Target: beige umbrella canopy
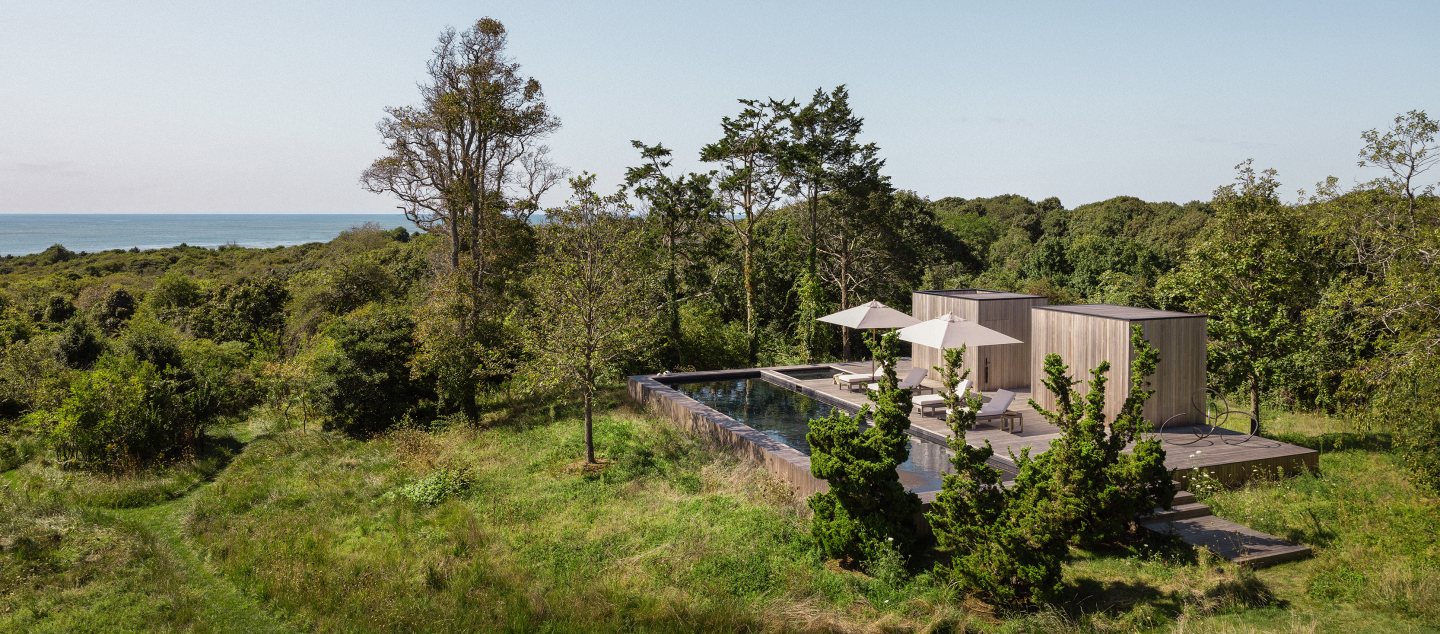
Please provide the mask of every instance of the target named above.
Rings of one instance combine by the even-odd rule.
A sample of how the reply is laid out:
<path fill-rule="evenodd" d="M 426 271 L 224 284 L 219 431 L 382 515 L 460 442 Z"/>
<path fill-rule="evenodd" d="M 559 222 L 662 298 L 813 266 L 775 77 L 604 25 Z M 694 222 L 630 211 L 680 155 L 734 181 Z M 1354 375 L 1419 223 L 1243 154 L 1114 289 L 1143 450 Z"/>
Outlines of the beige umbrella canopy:
<path fill-rule="evenodd" d="M 940 317 L 904 328 L 898 333 L 901 340 L 938 349 L 957 348 L 965 344 L 971 348 L 985 346 L 1024 343 L 1021 341 L 957 316 L 952 313 L 948 313 Z"/>
<path fill-rule="evenodd" d="M 877 301 L 871 301 L 865 304 L 819 318 L 818 321 L 859 329 L 902 328 L 922 323 L 910 315 L 888 307 Z"/>
<path fill-rule="evenodd" d="M 870 302 L 819 318 L 818 321 L 835 324 L 851 328 L 873 330 L 878 329 L 902 328 L 919 324 L 919 320 L 910 315 L 894 309 L 872 300 Z"/>

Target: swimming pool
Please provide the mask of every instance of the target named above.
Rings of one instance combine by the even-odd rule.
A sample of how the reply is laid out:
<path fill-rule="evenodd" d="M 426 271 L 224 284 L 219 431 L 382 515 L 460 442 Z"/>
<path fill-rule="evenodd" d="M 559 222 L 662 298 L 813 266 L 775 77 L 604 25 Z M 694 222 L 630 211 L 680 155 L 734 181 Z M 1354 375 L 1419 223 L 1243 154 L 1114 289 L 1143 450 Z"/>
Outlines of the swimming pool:
<path fill-rule="evenodd" d="M 817 400 L 758 378 L 673 384 L 674 389 L 806 455 L 811 455 L 811 449 L 806 439 L 811 419 L 828 417 L 833 408 Z M 897 468 L 902 483 L 908 490 L 917 492 L 939 490 L 943 482 L 943 474 L 953 472 L 945 446 L 912 437 L 910 444 L 911 458 Z"/>
<path fill-rule="evenodd" d="M 831 367 L 821 367 L 819 368 L 810 368 L 781 370 L 777 371 L 782 374 L 798 380 L 828 379 L 834 376 L 844 373 L 842 370 Z"/>

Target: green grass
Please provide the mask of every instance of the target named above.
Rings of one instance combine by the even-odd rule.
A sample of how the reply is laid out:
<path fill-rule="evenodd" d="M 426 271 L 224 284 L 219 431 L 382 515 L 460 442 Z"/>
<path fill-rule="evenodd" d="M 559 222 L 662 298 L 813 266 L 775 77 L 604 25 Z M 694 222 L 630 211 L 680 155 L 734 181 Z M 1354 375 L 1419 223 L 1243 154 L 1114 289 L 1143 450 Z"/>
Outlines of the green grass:
<path fill-rule="evenodd" d="M 416 630 L 459 631 L 545 627 L 557 631 L 710 631 L 787 629 L 818 617 L 838 622 L 873 619 L 879 612 L 870 605 L 911 598 L 864 576 L 829 571 L 816 552 L 800 505 L 780 482 L 653 419 L 615 411 L 596 420 L 597 447 L 611 465 L 599 475 L 584 475 L 568 468 L 582 452 L 580 427 L 573 420 L 437 432 L 403 431 L 367 443 L 322 433 L 287 433 L 260 439 L 198 498 L 188 532 L 230 578 L 280 611 L 302 617 L 309 626 L 322 631 Z M 465 470 L 469 486 L 434 505 L 414 503 L 401 492 L 441 470 Z"/>
<path fill-rule="evenodd" d="M 186 495 L 204 486 L 204 479 L 221 469 L 238 444 L 221 439 L 204 458 L 125 476 L 62 472 L 37 460 L 4 474 L 0 509 L 0 632 L 139 632 L 143 631 L 244 632 L 286 631 L 282 625 L 227 582 L 212 573 L 181 536 L 180 525 L 191 504 Z"/>
<path fill-rule="evenodd" d="M 613 393 L 596 420 L 597 449 L 610 466 L 597 475 L 571 468 L 582 452 L 582 430 L 572 408 L 520 407 L 498 411 L 483 428 L 398 431 L 367 441 L 273 425 L 261 414 L 234 428 L 209 458 L 174 468 L 119 477 L 60 472 L 35 460 L 0 476 L 9 485 L 0 496 L 0 631 L 884 631 L 1265 632 L 1438 631 L 1440 501 L 1410 484 L 1390 451 L 1369 447 L 1325 451 L 1321 474 L 1253 484 L 1207 497 L 1218 515 L 1315 547 L 1314 558 L 1251 572 L 1155 535 L 1097 552 L 1075 551 L 1066 566 L 1063 602 L 1028 614 L 1001 614 L 955 595 L 923 570 L 933 558 L 921 556 L 908 573 L 847 571 L 821 560 L 810 537 L 805 505 L 762 471 L 647 414 L 629 411 Z M 1345 431 L 1323 422 L 1281 432 L 1314 439 Z"/>

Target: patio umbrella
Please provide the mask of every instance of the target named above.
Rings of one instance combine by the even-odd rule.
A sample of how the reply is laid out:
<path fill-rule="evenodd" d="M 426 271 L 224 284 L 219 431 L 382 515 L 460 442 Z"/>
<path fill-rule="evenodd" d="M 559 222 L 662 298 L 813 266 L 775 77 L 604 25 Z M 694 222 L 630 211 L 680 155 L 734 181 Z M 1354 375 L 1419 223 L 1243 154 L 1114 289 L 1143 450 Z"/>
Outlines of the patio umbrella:
<path fill-rule="evenodd" d="M 818 321 L 835 324 L 850 328 L 872 330 L 879 329 L 902 328 L 919 324 L 919 320 L 910 315 L 886 306 L 877 301 L 873 301 L 819 318 Z M 874 372 L 874 361 L 872 355 L 872 375 Z"/>
<path fill-rule="evenodd" d="M 1024 342 L 957 316 L 952 313 L 948 313 L 940 317 L 901 329 L 898 336 L 902 340 L 939 349 L 957 348 L 965 344 L 971 348 L 985 346 L 1023 343 Z"/>
<path fill-rule="evenodd" d="M 969 320 L 963 319 L 950 312 L 940 317 L 900 330 L 899 336 L 901 340 L 938 349 L 956 348 L 965 345 L 972 349 L 983 346 L 1015 344 L 1023 342 Z"/>

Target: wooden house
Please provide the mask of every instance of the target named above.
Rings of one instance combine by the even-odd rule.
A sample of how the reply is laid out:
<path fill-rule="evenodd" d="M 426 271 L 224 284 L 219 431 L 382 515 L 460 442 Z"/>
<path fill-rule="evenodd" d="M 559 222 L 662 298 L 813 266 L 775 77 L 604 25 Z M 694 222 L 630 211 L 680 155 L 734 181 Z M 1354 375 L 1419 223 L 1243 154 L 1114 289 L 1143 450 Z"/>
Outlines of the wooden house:
<path fill-rule="evenodd" d="M 1043 385 L 1045 356 L 1051 353 L 1059 354 L 1069 369 L 1070 376 L 1081 381 L 1087 380 L 1091 369 L 1106 361 L 1111 363 L 1106 391 L 1105 418 L 1107 423 L 1114 421 L 1128 393 L 1133 351 L 1130 340 L 1132 325 L 1142 325 L 1145 337 L 1161 356 L 1156 371 L 1149 379 L 1155 394 L 1146 404 L 1145 417 L 1157 426 L 1179 413 L 1182 420 L 1200 422 L 1204 400 L 1196 394 L 1206 387 L 1206 319 L 1204 315 L 1104 304 L 1039 306 L 1032 311 L 1030 336 L 1032 397 L 1044 409 L 1053 409 L 1055 398 Z M 1088 385 L 1081 383 L 1075 388 L 1083 394 L 1088 392 Z"/>
<path fill-rule="evenodd" d="M 1046 305 L 1048 300 L 1042 296 L 977 289 L 916 291 L 912 294 L 913 316 L 924 322 L 949 313 L 1027 343 L 980 347 L 967 350 L 961 371 L 971 370 L 972 389 L 984 391 L 1030 388 L 1031 383 L 1030 362 L 1031 308 Z M 912 346 L 912 361 L 930 369 L 928 377 L 939 380 L 940 374 L 932 368 L 942 365 L 943 357 L 938 349 L 916 344 Z"/>

